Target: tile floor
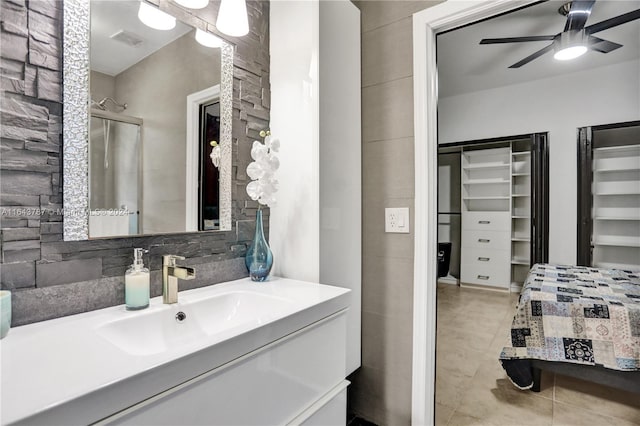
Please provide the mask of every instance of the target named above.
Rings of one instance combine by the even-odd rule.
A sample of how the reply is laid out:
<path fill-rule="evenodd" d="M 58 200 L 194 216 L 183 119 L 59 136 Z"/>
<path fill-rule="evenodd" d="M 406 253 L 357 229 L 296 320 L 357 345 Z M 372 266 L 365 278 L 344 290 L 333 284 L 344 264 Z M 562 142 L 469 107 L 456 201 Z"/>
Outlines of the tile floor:
<path fill-rule="evenodd" d="M 436 425 L 598 425 L 607 426 L 640 425 L 640 395 L 627 392 L 551 373 L 543 373 L 541 392 L 521 391 L 514 387 L 507 378 L 498 361 L 499 352 L 509 340 L 509 330 L 518 295 L 438 284 L 436 391 Z"/>

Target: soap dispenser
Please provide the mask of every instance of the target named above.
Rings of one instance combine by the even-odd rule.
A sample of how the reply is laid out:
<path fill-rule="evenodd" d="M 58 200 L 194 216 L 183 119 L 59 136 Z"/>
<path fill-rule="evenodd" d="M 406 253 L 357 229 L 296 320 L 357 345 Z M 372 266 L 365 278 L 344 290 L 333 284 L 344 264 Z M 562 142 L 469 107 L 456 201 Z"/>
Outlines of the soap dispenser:
<path fill-rule="evenodd" d="M 126 272 L 125 279 L 125 304 L 127 310 L 139 310 L 149 307 L 150 289 L 150 276 L 149 269 L 145 268 L 143 262 L 142 254 L 149 251 L 141 248 L 134 248 L 134 262 Z"/>

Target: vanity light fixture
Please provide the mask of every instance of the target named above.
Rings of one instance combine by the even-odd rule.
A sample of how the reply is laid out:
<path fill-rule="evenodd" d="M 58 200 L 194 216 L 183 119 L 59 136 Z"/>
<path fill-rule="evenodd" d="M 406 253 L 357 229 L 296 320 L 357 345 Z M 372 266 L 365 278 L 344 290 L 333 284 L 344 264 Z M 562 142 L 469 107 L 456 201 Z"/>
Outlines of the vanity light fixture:
<path fill-rule="evenodd" d="M 561 33 L 557 37 L 554 43 L 554 51 L 555 49 L 554 59 L 563 61 L 575 59 L 587 52 L 587 39 L 585 35 L 584 29 L 579 31 L 569 31 Z"/>
<path fill-rule="evenodd" d="M 249 30 L 246 4 L 245 0 L 222 0 L 219 11 L 216 23 L 216 26 L 219 31 L 229 36 L 238 37 L 248 34 Z"/>
<path fill-rule="evenodd" d="M 222 39 L 208 32 L 204 31 L 200 29 L 196 29 L 195 38 L 197 42 L 206 47 L 215 48 L 220 48 L 222 45 Z"/>
<path fill-rule="evenodd" d="M 195 9 L 201 9 L 205 7 L 209 4 L 209 0 L 175 0 L 176 3 L 186 8 Z"/>
<path fill-rule="evenodd" d="M 172 30 L 176 25 L 176 18 L 147 3 L 143 0 L 141 0 L 138 15 L 140 21 L 151 28 L 158 30 Z"/>

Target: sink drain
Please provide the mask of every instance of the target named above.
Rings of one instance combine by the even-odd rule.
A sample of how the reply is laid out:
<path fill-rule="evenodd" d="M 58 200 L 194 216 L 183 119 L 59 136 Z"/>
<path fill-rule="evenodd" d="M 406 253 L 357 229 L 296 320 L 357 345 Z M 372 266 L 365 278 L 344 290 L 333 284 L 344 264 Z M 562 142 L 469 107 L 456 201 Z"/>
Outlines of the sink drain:
<path fill-rule="evenodd" d="M 186 315 L 184 312 L 180 311 L 175 316 L 176 321 L 180 323 L 184 321 L 186 319 Z"/>

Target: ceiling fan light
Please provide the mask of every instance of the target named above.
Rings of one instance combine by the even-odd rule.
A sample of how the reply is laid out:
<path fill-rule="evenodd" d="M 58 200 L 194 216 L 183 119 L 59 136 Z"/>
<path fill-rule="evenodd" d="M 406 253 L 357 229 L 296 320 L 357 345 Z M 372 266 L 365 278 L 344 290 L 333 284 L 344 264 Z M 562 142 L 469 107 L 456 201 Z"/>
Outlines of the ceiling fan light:
<path fill-rule="evenodd" d="M 221 2 L 216 24 L 217 29 L 224 34 L 235 37 L 239 37 L 248 34 L 249 30 L 246 4 L 245 0 L 222 0 Z"/>
<path fill-rule="evenodd" d="M 176 27 L 176 18 L 150 5 L 143 1 L 141 1 L 138 13 L 138 17 L 141 22 L 151 28 L 158 30 L 170 30 Z"/>
<path fill-rule="evenodd" d="M 175 0 L 176 3 L 186 8 L 195 9 L 201 9 L 205 7 L 209 4 L 209 0 Z"/>
<path fill-rule="evenodd" d="M 222 39 L 221 39 L 213 34 L 204 31 L 199 29 L 196 30 L 195 38 L 197 42 L 206 47 L 214 48 L 218 48 L 222 46 Z"/>
<path fill-rule="evenodd" d="M 563 61 L 570 60 L 574 59 L 582 55 L 588 51 L 587 47 L 582 45 L 576 45 L 578 46 L 573 46 L 562 49 L 557 51 L 554 55 L 554 59 Z"/>
<path fill-rule="evenodd" d="M 585 35 L 584 28 L 583 30 L 567 31 L 560 34 L 554 41 L 554 51 L 555 49 L 554 59 L 563 61 L 575 59 L 587 52 L 587 39 Z"/>

